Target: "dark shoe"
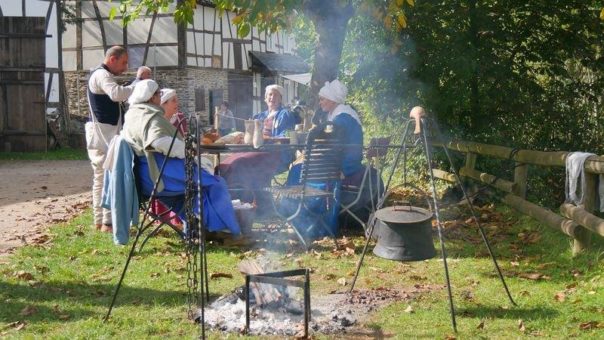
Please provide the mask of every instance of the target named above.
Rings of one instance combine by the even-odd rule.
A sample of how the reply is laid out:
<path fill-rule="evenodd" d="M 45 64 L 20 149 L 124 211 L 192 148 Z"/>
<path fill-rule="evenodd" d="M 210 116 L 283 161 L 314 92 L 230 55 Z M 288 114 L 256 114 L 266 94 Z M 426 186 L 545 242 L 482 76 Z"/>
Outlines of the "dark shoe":
<path fill-rule="evenodd" d="M 100 229 L 101 233 L 102 232 L 112 233 L 112 225 L 103 224 Z"/>

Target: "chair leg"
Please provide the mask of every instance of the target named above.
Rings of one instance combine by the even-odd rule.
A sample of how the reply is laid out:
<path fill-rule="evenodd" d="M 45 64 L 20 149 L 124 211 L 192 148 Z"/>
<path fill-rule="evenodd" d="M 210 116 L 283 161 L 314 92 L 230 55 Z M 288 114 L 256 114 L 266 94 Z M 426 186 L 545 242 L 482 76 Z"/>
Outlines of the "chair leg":
<path fill-rule="evenodd" d="M 142 250 L 147 242 L 152 236 L 156 235 L 163 226 L 163 223 L 158 226 L 152 231 L 146 235 L 139 249 L 139 252 L 142 252 Z M 152 223 L 153 223 L 153 221 L 149 222 Z"/>
<path fill-rule="evenodd" d="M 127 259 L 119 280 L 114 292 L 107 314 L 104 318 L 104 322 L 108 321 L 115 303 L 118 294 L 124 279 L 131 260 L 134 254 L 138 241 L 144 230 L 144 228 L 139 228 L 136 235 L 135 240 L 134 240 Z"/>

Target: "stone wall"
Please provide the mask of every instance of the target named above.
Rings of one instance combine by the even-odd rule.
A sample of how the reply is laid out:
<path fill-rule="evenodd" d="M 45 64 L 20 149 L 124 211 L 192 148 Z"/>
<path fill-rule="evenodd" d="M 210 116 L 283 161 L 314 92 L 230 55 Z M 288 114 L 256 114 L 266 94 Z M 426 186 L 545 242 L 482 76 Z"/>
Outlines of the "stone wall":
<path fill-rule="evenodd" d="M 154 78 L 162 88 L 167 87 L 172 88 L 176 90 L 179 98 L 181 111 L 189 115 L 200 113 L 206 122 L 209 120 L 209 90 L 223 90 L 224 99 L 228 101 L 228 71 L 220 69 L 205 68 L 201 69 L 186 68 L 186 69 L 158 69 L 155 72 Z M 66 96 L 68 110 L 70 115 L 75 116 L 87 117 L 89 113 L 86 91 L 88 72 L 75 71 L 71 72 L 65 72 Z M 195 90 L 202 87 L 204 91 L 205 110 L 200 112 L 195 112 Z M 132 80 L 135 76 L 135 72 L 129 72 L 117 78 L 118 82 Z"/>

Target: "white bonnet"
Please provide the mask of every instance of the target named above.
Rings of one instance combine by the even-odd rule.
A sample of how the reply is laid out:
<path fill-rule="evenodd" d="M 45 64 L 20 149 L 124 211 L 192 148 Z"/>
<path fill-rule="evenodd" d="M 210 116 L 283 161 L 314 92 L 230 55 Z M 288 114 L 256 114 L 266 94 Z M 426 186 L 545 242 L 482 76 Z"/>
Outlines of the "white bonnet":
<path fill-rule="evenodd" d="M 161 89 L 160 94 L 161 92 L 161 97 L 160 104 L 162 105 L 172 98 L 176 96 L 176 91 L 173 89 L 167 88 L 163 88 L 165 89 Z"/>
<path fill-rule="evenodd" d="M 277 90 L 280 94 L 282 98 L 283 98 L 285 90 L 284 89 L 282 86 L 275 84 L 271 84 L 273 85 L 268 85 L 265 89 L 265 98 L 269 92 L 273 90 Z"/>
<path fill-rule="evenodd" d="M 137 83 L 136 84 L 132 93 L 128 99 L 128 103 L 132 105 L 134 104 L 138 104 L 147 102 L 155 93 L 158 90 L 159 86 L 156 81 L 149 79 L 145 79 L 147 80 L 142 80 Z"/>
<path fill-rule="evenodd" d="M 332 101 L 336 103 L 343 104 L 345 101 L 347 94 L 347 87 L 343 84 L 337 79 L 336 79 L 331 82 L 325 82 L 325 85 L 321 88 L 319 92 L 319 96 L 323 97 Z"/>

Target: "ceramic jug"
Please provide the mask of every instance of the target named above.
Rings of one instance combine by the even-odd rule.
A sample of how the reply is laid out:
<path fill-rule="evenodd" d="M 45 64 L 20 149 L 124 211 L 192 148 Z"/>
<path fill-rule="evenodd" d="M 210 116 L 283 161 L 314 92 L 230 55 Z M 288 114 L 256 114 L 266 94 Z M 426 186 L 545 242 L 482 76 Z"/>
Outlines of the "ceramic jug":
<path fill-rule="evenodd" d="M 244 144 L 252 144 L 254 136 L 255 124 L 254 120 L 247 120 L 245 121 L 244 122 L 245 127 L 244 140 Z"/>
<path fill-rule="evenodd" d="M 253 144 L 254 148 L 258 148 L 263 145 L 264 139 L 263 141 L 263 136 L 262 121 L 258 120 L 254 120 L 254 125 Z"/>

